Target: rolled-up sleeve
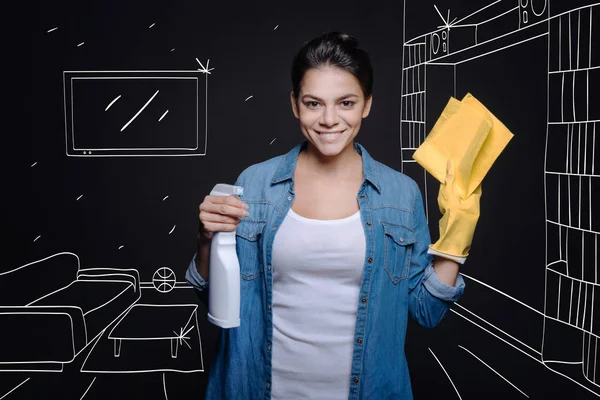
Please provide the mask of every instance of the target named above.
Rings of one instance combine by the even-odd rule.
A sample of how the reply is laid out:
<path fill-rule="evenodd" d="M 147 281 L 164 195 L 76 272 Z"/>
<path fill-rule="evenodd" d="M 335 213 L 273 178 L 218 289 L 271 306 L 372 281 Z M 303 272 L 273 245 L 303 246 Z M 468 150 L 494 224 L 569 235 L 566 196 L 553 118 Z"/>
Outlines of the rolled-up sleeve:
<path fill-rule="evenodd" d="M 430 263 L 426 269 L 425 268 L 423 279 L 423 284 L 430 294 L 442 300 L 453 302 L 457 300 L 461 296 L 464 291 L 465 285 L 464 278 L 459 273 L 454 286 L 447 285 L 440 280 L 433 267 Z"/>
<path fill-rule="evenodd" d="M 185 277 L 187 282 L 191 285 L 196 289 L 200 291 L 207 290 L 208 286 L 208 281 L 204 280 L 200 274 L 197 270 L 195 260 L 197 253 L 195 253 L 187 269 Z"/>

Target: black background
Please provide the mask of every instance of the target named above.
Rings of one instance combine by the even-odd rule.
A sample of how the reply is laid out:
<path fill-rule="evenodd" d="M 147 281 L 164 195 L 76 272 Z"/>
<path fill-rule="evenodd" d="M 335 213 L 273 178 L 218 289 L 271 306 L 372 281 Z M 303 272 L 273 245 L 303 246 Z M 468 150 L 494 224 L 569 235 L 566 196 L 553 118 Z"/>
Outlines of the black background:
<path fill-rule="evenodd" d="M 403 42 L 431 31 L 443 22 L 434 7 L 434 3 L 444 16 L 463 17 L 492 2 L 481 1 L 411 1 L 282 2 L 126 1 L 99 2 L 71 1 L 33 3 L 23 26 L 29 31 L 29 74 L 18 79 L 27 101 L 20 111 L 25 113 L 18 136 L 26 143 L 7 149 L 10 178 L 4 187 L 7 245 L 3 250 L 2 272 L 65 250 L 78 255 L 84 268 L 107 266 L 138 269 L 142 282 L 150 282 L 155 271 L 164 265 L 172 269 L 181 283 L 195 249 L 198 205 L 215 183 L 232 183 L 245 167 L 286 152 L 303 138 L 289 103 L 291 60 L 303 42 L 328 30 L 342 30 L 354 35 L 370 54 L 375 73 L 372 109 L 357 138 L 375 159 L 416 179 L 426 195 L 432 239 L 437 239 L 437 182 L 416 165 L 402 165 L 400 123 Z M 545 178 L 544 167 L 547 119 L 548 69 L 548 42 L 545 36 L 457 66 L 456 77 L 444 65 L 427 69 L 426 130 L 430 129 L 450 96 L 460 98 L 470 92 L 491 110 L 515 135 L 484 181 L 480 217 L 469 259 L 460 271 L 469 276 L 465 293 L 453 308 L 468 316 L 470 311 L 539 353 L 542 345 L 546 270 Z M 213 69 L 207 79 L 207 153 L 202 156 L 102 157 L 70 157 L 66 155 L 63 71 L 158 70 L 198 70 L 196 58 Z M 459 346 L 466 347 L 533 399 L 565 398 L 582 399 L 595 396 L 577 383 L 558 374 L 487 331 L 450 311 L 438 328 L 429 331 L 410 321 L 406 348 L 415 399 L 461 396 L 465 399 L 526 397 Z M 205 372 L 189 374 L 169 373 L 164 384 L 162 374 L 92 375 L 78 371 L 77 360 L 61 374 L 6 373 L 0 397 L 27 377 L 32 379 L 6 398 L 39 398 L 42 388 L 50 398 L 81 398 L 93 377 L 98 378 L 84 398 L 107 398 L 126 393 L 131 398 L 166 398 L 190 398 L 201 397 L 218 330 L 206 321 L 206 311 L 201 305 L 199 313 Z M 142 302 L 196 303 L 192 289 L 179 288 L 163 296 L 150 289 L 143 291 Z M 559 13 L 591 2 L 550 1 Z M 597 101 L 588 108 L 598 111 Z M 169 118 L 178 105 L 172 103 Z M 440 363 L 455 384 L 455 390 Z"/>

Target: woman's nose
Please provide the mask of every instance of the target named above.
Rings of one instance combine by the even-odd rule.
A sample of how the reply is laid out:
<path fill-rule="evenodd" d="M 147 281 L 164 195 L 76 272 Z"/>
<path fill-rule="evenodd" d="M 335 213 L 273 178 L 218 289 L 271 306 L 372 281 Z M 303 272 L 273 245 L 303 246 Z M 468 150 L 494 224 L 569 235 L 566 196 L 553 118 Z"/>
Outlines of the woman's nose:
<path fill-rule="evenodd" d="M 338 123 L 338 115 L 336 110 L 335 107 L 325 107 L 324 106 L 323 111 L 321 118 L 321 123 L 326 126 L 332 126 Z"/>

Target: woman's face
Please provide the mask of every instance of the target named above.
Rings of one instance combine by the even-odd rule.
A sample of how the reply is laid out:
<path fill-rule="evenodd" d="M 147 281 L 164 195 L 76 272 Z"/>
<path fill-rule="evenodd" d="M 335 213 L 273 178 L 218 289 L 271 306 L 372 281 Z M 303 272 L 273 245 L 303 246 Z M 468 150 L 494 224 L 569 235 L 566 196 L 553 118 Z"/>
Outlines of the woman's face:
<path fill-rule="evenodd" d="M 372 100 L 372 96 L 365 98 L 359 82 L 354 75 L 340 68 L 327 66 L 328 67 L 314 68 L 306 71 L 300 85 L 300 91 L 297 102 L 292 91 L 291 101 L 294 114 L 300 121 L 302 133 L 323 156 L 335 156 L 350 145 L 360 129 L 362 119 L 368 116 Z"/>

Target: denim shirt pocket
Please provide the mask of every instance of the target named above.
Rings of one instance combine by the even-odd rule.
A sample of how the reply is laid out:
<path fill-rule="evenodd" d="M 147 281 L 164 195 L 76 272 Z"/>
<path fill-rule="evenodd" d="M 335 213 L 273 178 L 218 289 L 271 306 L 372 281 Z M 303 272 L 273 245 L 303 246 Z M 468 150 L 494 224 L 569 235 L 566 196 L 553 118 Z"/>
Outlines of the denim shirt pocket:
<path fill-rule="evenodd" d="M 392 283 L 396 284 L 402 280 L 407 278 L 409 274 L 412 250 L 412 245 L 416 240 L 416 235 L 414 231 L 402 225 L 381 221 L 381 223 L 384 233 L 384 267 Z"/>
<path fill-rule="evenodd" d="M 236 246 L 238 258 L 240 265 L 240 275 L 243 280 L 252 280 L 260 276 L 263 271 L 262 254 L 261 248 L 263 232 L 266 225 L 266 221 L 252 220 L 248 220 L 242 219 L 238 225 L 236 231 Z"/>

